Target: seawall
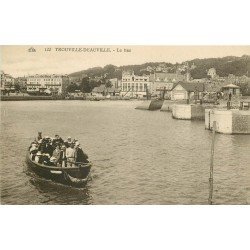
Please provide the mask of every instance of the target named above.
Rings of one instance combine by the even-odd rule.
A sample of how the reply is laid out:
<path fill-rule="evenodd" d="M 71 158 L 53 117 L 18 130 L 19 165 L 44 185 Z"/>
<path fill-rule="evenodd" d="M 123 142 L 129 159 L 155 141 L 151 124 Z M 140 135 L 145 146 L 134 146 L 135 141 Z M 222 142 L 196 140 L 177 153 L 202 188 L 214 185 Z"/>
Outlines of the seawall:
<path fill-rule="evenodd" d="M 148 100 L 144 101 L 134 109 L 147 110 L 157 110 L 161 109 L 161 108 L 163 104 L 163 100 Z"/>
<path fill-rule="evenodd" d="M 58 98 L 60 97 L 55 98 L 51 96 L 1 96 L 1 101 L 21 101 L 38 100 L 62 100 L 62 98 Z"/>
<path fill-rule="evenodd" d="M 177 119 L 190 120 L 205 120 L 205 107 L 201 106 L 203 105 L 195 104 L 174 104 L 172 108 L 172 114 L 173 118 Z"/>
<path fill-rule="evenodd" d="M 213 123 L 215 120 L 216 124 L 216 132 L 226 134 L 250 134 L 250 111 L 246 110 L 240 110 L 236 109 L 228 110 L 214 109 L 210 109 L 212 110 L 206 110 L 205 119 L 205 128 L 211 130 L 213 129 Z"/>
<path fill-rule="evenodd" d="M 160 111 L 167 112 L 171 112 L 174 104 L 175 104 L 175 102 L 170 100 L 164 100 L 164 101 L 160 110 Z"/>

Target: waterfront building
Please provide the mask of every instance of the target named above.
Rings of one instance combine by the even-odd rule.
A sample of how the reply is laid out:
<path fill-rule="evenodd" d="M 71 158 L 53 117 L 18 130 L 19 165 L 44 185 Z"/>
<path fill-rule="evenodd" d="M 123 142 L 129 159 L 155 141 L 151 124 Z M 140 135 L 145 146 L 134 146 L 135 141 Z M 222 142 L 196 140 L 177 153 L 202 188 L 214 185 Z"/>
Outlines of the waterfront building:
<path fill-rule="evenodd" d="M 114 87 L 115 86 L 109 87 L 107 87 L 103 84 L 102 84 L 98 87 L 96 87 L 92 90 L 91 95 L 95 97 L 112 96 L 119 96 L 120 91 L 119 89 Z"/>
<path fill-rule="evenodd" d="M 64 93 L 66 88 L 69 83 L 69 77 L 66 75 L 55 75 L 57 74 L 49 75 L 40 75 L 36 74 L 38 75 L 32 75 L 27 77 L 27 92 L 31 94 L 35 94 L 39 93 L 41 94 L 46 93 L 50 94 L 51 93 L 60 94 Z"/>
<path fill-rule="evenodd" d="M 229 95 L 231 92 L 231 95 L 239 96 L 241 94 L 240 87 L 234 84 L 229 84 L 227 85 L 222 87 L 222 90 L 225 95 Z"/>
<path fill-rule="evenodd" d="M 204 91 L 204 84 L 202 83 L 183 82 L 182 82 L 178 82 L 180 83 L 176 83 L 171 92 L 171 100 L 182 100 L 193 99 L 198 100 L 202 98 Z"/>
<path fill-rule="evenodd" d="M 151 83 L 149 80 L 149 76 L 141 76 L 135 75 L 133 71 L 131 72 L 123 72 L 122 75 L 121 86 L 121 90 L 120 94 L 122 97 L 126 97 L 143 98 L 147 97 L 147 93 L 150 91 L 151 87 Z"/>
<path fill-rule="evenodd" d="M 170 99 L 170 92 L 172 89 L 175 83 L 181 81 L 185 81 L 185 75 L 184 75 L 177 73 L 169 73 L 157 72 L 152 73 L 154 74 L 150 74 L 149 79 L 150 83 L 150 92 L 152 96 L 156 96 L 160 98 L 162 97 L 164 91 L 164 98 L 169 99 Z"/>
<path fill-rule="evenodd" d="M 3 72 L 5 71 L 0 71 L 0 89 L 2 94 L 2 92 L 11 91 L 15 91 L 15 85 L 14 87 L 15 81 L 14 77 L 13 77 L 10 75 Z"/>

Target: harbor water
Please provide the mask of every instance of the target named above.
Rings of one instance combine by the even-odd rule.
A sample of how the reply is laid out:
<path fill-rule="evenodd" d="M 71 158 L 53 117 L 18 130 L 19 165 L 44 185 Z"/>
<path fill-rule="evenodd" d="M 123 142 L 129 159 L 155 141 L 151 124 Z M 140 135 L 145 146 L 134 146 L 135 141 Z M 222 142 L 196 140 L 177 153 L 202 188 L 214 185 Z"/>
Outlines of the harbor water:
<path fill-rule="evenodd" d="M 209 175 L 210 152 L 212 133 L 205 129 L 204 121 L 174 120 L 169 112 L 136 110 L 139 101 L 102 101 L 96 102 L 80 101 L 37 101 L 1 102 L 1 137 L 0 144 L 1 162 L 1 204 L 208 204 L 209 187 L 208 183 Z M 70 136 L 79 140 L 83 149 L 88 155 L 93 164 L 90 180 L 85 188 L 74 188 L 54 183 L 39 177 L 28 171 L 25 161 L 26 151 L 30 143 L 36 136 L 38 131 L 42 131 L 44 136 L 58 134 L 64 138 Z M 230 135 L 216 134 L 214 166 L 214 189 L 213 200 L 214 204 L 249 204 L 250 200 L 250 135 Z"/>

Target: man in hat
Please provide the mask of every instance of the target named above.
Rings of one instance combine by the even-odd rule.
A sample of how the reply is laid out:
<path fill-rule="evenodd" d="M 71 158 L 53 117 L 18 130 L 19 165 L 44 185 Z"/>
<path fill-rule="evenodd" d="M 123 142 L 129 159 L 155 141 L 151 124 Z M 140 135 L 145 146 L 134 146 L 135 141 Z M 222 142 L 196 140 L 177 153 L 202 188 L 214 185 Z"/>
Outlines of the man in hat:
<path fill-rule="evenodd" d="M 53 154 L 53 148 L 49 141 L 50 140 L 46 140 L 45 142 L 44 153 L 51 155 L 50 156 L 50 158 Z"/>
<path fill-rule="evenodd" d="M 69 148 L 72 142 L 72 140 L 70 136 L 68 136 L 66 141 L 64 141 L 64 143 L 67 149 L 68 148 Z"/>
<path fill-rule="evenodd" d="M 59 135 L 55 135 L 55 139 L 54 137 L 52 144 L 54 146 L 57 144 L 61 145 L 65 142 L 63 140 Z"/>
<path fill-rule="evenodd" d="M 38 137 L 37 135 L 36 141 L 38 141 L 42 139 L 42 132 L 38 132 Z"/>

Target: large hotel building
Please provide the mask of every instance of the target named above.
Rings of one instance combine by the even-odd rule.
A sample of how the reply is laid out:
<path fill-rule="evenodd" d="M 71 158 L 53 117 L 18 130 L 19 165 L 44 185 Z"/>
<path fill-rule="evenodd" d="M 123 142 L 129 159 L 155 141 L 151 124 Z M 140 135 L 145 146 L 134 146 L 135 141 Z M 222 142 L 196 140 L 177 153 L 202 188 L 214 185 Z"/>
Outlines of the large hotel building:
<path fill-rule="evenodd" d="M 149 76 L 140 76 L 134 75 L 134 72 L 123 72 L 122 77 L 122 79 L 120 83 L 120 87 L 121 91 L 120 95 L 124 97 L 126 96 L 129 97 L 134 97 L 138 98 L 142 97 L 146 97 L 147 93 L 147 91 L 151 88 L 151 84 L 149 81 Z"/>
<path fill-rule="evenodd" d="M 49 93 L 53 93 L 62 94 L 69 83 L 69 77 L 66 75 L 58 75 L 52 74 L 54 75 L 32 75 L 27 77 L 27 92 L 30 93 L 44 93 L 48 92 Z"/>
<path fill-rule="evenodd" d="M 11 91 L 11 90 L 15 90 L 14 86 L 15 80 L 11 75 L 7 74 L 2 71 L 0 71 L 0 88 L 1 92 L 6 90 Z"/>

